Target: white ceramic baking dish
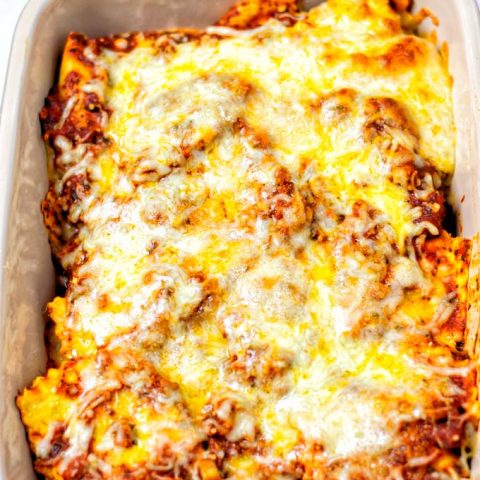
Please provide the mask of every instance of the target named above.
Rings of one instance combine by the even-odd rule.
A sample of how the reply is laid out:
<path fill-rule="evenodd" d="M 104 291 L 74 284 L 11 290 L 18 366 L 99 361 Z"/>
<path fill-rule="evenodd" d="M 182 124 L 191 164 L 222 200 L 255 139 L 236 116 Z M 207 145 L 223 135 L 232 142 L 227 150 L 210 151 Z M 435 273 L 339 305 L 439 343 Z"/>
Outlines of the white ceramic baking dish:
<path fill-rule="evenodd" d="M 0 480 L 28 480 L 35 479 L 23 428 L 14 401 L 19 390 L 45 369 L 45 352 L 43 338 L 44 319 L 42 313 L 54 290 L 54 275 L 46 233 L 42 224 L 39 205 L 47 189 L 44 148 L 41 141 L 38 114 L 48 90 L 54 83 L 57 60 L 68 32 L 74 30 L 94 36 L 117 32 L 179 26 L 204 26 L 211 23 L 232 4 L 229 0 L 30 0 L 19 21 L 13 42 L 1 116 L 0 146 L 0 260 L 3 266 L 0 286 Z M 427 6 L 440 18 L 439 39 L 448 42 L 450 50 L 450 67 L 455 80 L 454 94 L 456 122 L 458 131 L 457 154 L 457 167 L 452 190 L 452 202 L 460 220 L 463 235 L 470 236 L 480 231 L 480 98 L 480 21 L 475 0 L 417 0 L 417 8 Z M 474 478 L 480 480 L 480 474 L 474 474 Z M 310 5 L 320 1 L 309 0 Z"/>

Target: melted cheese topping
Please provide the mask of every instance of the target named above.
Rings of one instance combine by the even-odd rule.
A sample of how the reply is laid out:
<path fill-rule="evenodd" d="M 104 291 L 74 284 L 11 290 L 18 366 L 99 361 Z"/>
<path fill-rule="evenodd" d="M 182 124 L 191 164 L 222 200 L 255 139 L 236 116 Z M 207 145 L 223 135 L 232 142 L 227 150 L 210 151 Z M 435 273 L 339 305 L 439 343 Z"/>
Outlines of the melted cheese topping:
<path fill-rule="evenodd" d="M 68 362 L 59 370 L 50 370 L 45 378 L 37 379 L 30 390 L 19 400 L 19 407 L 28 406 L 28 412 L 24 417 L 25 423 L 35 425 L 35 435 L 44 437 L 35 444 L 34 452 L 37 457 L 37 468 L 48 476 L 50 472 L 49 460 L 61 453 L 61 459 L 55 466 L 58 478 L 68 478 L 72 471 L 72 463 L 91 449 L 90 460 L 93 472 L 97 467 L 109 478 L 119 478 L 119 466 L 169 461 L 174 469 L 179 470 L 188 462 L 194 448 L 205 436 L 193 426 L 175 387 L 161 379 L 149 366 L 137 361 L 135 357 L 124 352 L 100 357 L 95 361 L 81 360 L 77 362 Z M 91 473 L 89 467 L 83 474 Z"/>
<path fill-rule="evenodd" d="M 65 300 L 58 298 L 49 305 L 64 359 L 93 356 L 100 349 L 128 348 L 153 364 L 160 375 L 176 383 L 192 419 L 211 438 L 218 436 L 241 446 L 242 455 L 227 455 L 223 469 L 230 479 L 259 478 L 266 463 L 273 468 L 266 478 L 298 478 L 290 466 L 305 459 L 309 448 L 316 448 L 323 462 L 342 462 L 337 478 L 349 478 L 347 461 L 385 454 L 402 443 L 398 433 L 402 425 L 428 419 L 437 401 L 453 395 L 458 388 L 450 375 L 468 376 L 469 362 L 455 360 L 447 344 L 430 343 L 432 329 L 451 317 L 457 300 L 440 277 L 419 262 L 414 240 L 422 234 L 439 235 L 439 226 L 422 211 L 421 198 L 431 200 L 445 176 L 452 173 L 454 143 L 449 74 L 433 43 L 402 31 L 400 16 L 383 1 L 333 0 L 308 12 L 291 28 L 273 19 L 257 30 L 238 31 L 213 26 L 206 35 L 162 50 L 159 39 L 139 36 L 137 47 L 127 53 L 103 49 L 92 57 L 97 70 L 107 73 L 108 85 L 88 82 L 82 90 L 99 92 L 111 114 L 103 130 L 109 144 L 96 156 L 58 136 L 59 163 L 67 172 L 55 178 L 55 190 L 59 195 L 69 178 L 80 173 L 89 179 L 89 193 L 70 209 L 68 218 L 80 218 L 77 246 L 61 257 L 63 267 L 72 273 Z M 94 454 L 109 465 L 138 465 L 148 459 L 167 426 L 139 406 L 132 421 L 139 424 L 137 447 L 117 452 L 109 419 L 97 418 L 94 431 L 71 420 L 68 426 L 69 451 L 85 451 L 94 437 Z M 35 445 L 38 458 L 47 458 L 54 426 L 73 414 L 60 410 L 37 429 L 44 438 Z M 189 427 L 172 443 L 190 451 L 204 433 L 182 440 Z M 126 393 L 115 398 L 116 405 L 137 405 Z M 27 425 L 38 423 L 32 410 L 22 417 Z M 414 188 L 408 182 L 412 171 L 422 172 Z M 95 376 L 87 389 L 99 389 Z M 259 452 L 251 447 L 260 440 L 264 446 Z M 30 402 L 26 393 L 20 406 Z M 464 289 L 465 278 L 455 286 Z"/>

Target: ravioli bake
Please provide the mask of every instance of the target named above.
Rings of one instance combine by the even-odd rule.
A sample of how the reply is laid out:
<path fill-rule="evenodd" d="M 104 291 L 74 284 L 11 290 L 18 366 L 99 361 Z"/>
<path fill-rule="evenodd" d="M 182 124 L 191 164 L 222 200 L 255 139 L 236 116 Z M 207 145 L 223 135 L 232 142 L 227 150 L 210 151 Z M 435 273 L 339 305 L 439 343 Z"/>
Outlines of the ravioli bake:
<path fill-rule="evenodd" d="M 48 150 L 49 187 L 42 209 L 59 278 L 58 296 L 48 305 L 47 343 L 50 369 L 16 398 L 39 474 L 48 480 L 338 480 L 454 480 L 470 478 L 479 413 L 476 362 L 467 318 L 469 266 L 473 243 L 446 230 L 447 189 L 454 170 L 455 130 L 452 111 L 452 87 L 446 49 L 438 48 L 435 34 L 419 35 L 418 25 L 433 14 L 424 10 L 414 14 L 409 0 L 330 0 L 306 12 L 293 0 L 242 0 L 213 26 L 203 30 L 177 29 L 116 35 L 93 39 L 74 32 L 67 39 L 57 83 L 39 113 Z"/>

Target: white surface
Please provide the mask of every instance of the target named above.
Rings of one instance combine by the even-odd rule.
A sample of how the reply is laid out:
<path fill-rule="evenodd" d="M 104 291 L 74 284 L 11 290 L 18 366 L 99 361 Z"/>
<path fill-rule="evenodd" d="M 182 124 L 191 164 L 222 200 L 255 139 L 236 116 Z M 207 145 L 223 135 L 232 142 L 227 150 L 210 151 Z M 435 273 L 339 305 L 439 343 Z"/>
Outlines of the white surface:
<path fill-rule="evenodd" d="M 3 92 L 4 86 L 4 82 L 7 66 L 10 48 L 14 30 L 19 16 L 24 6 L 27 2 L 27 0 L 0 0 L 0 92 Z"/>

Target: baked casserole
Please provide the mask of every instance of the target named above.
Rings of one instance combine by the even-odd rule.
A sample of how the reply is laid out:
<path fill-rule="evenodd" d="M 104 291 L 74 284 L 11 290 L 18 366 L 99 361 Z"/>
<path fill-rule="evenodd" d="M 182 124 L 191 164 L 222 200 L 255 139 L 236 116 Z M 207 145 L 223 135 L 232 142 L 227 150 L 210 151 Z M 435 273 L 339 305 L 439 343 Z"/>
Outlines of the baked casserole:
<path fill-rule="evenodd" d="M 58 80 L 40 114 L 48 155 L 50 185 L 42 209 L 59 278 L 59 294 L 48 306 L 47 344 L 50 368 L 16 399 L 35 459 L 35 470 L 47 479 L 260 480 L 469 479 L 478 421 L 477 365 L 467 318 L 471 241 L 451 234 L 445 226 L 449 182 L 454 170 L 455 134 L 446 48 L 438 48 L 435 34 L 419 35 L 418 25 L 433 13 L 423 10 L 414 14 L 409 0 L 330 0 L 306 12 L 293 0 L 242 0 L 213 26 L 203 30 L 177 29 L 116 35 L 92 39 L 74 32 L 67 39 Z"/>

